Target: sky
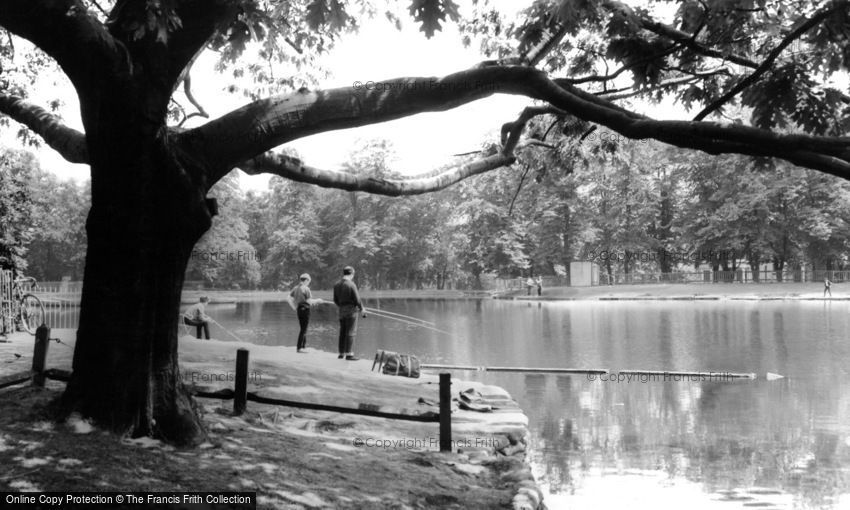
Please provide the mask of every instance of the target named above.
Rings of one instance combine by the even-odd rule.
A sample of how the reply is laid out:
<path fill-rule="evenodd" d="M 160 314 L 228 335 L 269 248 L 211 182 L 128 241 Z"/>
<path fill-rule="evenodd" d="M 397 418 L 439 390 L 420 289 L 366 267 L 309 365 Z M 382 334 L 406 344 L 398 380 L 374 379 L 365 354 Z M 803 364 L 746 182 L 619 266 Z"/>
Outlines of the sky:
<path fill-rule="evenodd" d="M 301 139 L 285 145 L 296 149 L 306 164 L 322 168 L 339 168 L 362 139 L 385 138 L 391 141 L 398 155 L 391 165 L 394 170 L 410 175 L 427 172 L 452 160 L 453 155 L 477 150 L 483 142 L 495 139 L 502 124 L 515 119 L 524 106 L 531 104 L 527 98 L 498 94 L 447 112 L 421 114 L 389 122 L 352 129 L 325 133 Z M 455 25 L 449 23 L 431 39 L 427 39 L 409 17 L 403 20 L 403 29 L 399 32 L 381 16 L 373 20 L 363 20 L 359 33 L 344 36 L 323 60 L 324 66 L 333 73 L 319 88 L 349 86 L 356 82 L 379 81 L 402 76 L 440 76 L 468 68 L 484 60 L 476 44 L 464 49 Z M 213 71 L 214 56 L 205 53 L 193 67 L 192 79 L 194 95 L 214 119 L 249 101 L 240 93 L 230 94 L 224 89 L 232 80 Z M 69 126 L 82 130 L 78 102 L 65 77 L 56 76 L 41 81 L 31 93 L 31 99 L 37 102 L 60 96 L 65 103 L 60 112 Z M 42 166 L 64 179 L 85 180 L 89 175 L 88 165 L 71 165 L 54 151 L 46 147 L 37 151 Z M 265 190 L 270 176 L 240 174 L 242 189 Z M 663 104 L 653 108 L 653 117 L 682 118 L 687 114 L 671 104 Z M 514 0 L 496 0 L 509 13 L 525 4 Z M 0 138 L 7 145 L 14 145 L 14 137 L 7 131 Z M 186 123 L 187 128 L 207 121 L 200 119 L 194 124 Z"/>

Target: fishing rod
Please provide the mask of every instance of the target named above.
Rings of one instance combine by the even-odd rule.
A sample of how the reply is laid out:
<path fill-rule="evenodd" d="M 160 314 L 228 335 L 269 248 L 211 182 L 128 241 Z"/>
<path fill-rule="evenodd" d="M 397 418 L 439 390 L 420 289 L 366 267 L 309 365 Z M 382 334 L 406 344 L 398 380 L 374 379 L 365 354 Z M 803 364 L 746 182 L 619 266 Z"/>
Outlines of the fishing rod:
<path fill-rule="evenodd" d="M 494 367 L 463 365 L 429 364 L 421 364 L 420 367 L 424 369 L 463 370 L 490 372 L 550 373 L 569 374 L 586 374 L 590 376 L 609 374 L 617 380 L 630 380 L 636 376 L 646 376 L 652 380 L 656 379 L 670 381 L 693 379 L 700 379 L 709 381 L 714 380 L 720 381 L 736 379 L 755 380 L 760 377 L 755 373 L 717 372 L 691 371 L 628 370 L 622 370 L 618 372 L 612 372 L 606 369 L 561 368 L 555 367 Z M 766 372 L 763 378 L 768 381 L 773 381 L 785 378 L 781 374 Z"/>
<path fill-rule="evenodd" d="M 403 319 L 414 322 L 418 322 L 434 327 L 436 326 L 436 323 L 419 318 L 398 313 L 389 311 L 384 309 L 368 308 L 369 313 L 396 316 Z M 316 298 L 315 302 L 310 304 L 335 304 L 330 301 L 326 301 L 320 298 Z"/>
<path fill-rule="evenodd" d="M 372 309 L 368 309 L 364 308 L 364 310 L 378 317 L 398 321 L 410 325 L 423 328 L 453 337 L 457 337 L 455 335 L 449 332 L 433 327 L 429 326 L 425 324 L 419 323 L 396 317 L 389 315 L 383 315 L 380 310 Z"/>
<path fill-rule="evenodd" d="M 383 309 L 378 309 L 372 308 L 369 310 L 376 310 L 383 314 L 391 315 L 400 317 L 408 320 L 420 322 L 432 326 L 436 326 L 436 323 L 419 318 L 393 312 Z"/>
<path fill-rule="evenodd" d="M 218 326 L 238 341 L 241 342 L 245 343 L 245 341 L 240 338 L 229 330 L 223 326 L 214 319 L 210 317 L 209 319 L 210 321 Z"/>
<path fill-rule="evenodd" d="M 435 323 L 418 318 L 384 310 L 375 308 L 368 308 L 364 307 L 362 312 L 367 313 L 383 318 L 400 322 L 405 324 L 423 328 L 449 336 L 457 338 L 454 334 L 435 327 Z M 309 304 L 314 305 L 320 305 L 322 304 L 333 305 L 333 302 L 324 300 L 320 298 L 316 298 Z M 289 305 L 295 309 L 294 304 L 291 299 L 288 299 Z"/>

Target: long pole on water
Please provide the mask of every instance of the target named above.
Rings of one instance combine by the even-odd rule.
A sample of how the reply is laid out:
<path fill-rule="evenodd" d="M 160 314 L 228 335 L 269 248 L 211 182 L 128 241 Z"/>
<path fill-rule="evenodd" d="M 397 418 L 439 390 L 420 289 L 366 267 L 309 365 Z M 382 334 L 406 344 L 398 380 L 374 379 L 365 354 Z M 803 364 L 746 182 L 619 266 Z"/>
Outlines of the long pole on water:
<path fill-rule="evenodd" d="M 612 372 L 606 369 L 563 368 L 553 367 L 492 367 L 464 365 L 420 364 L 421 368 L 426 369 L 453 370 L 465 370 L 489 372 L 541 373 L 566 374 L 577 374 L 600 375 L 606 374 L 630 376 L 639 376 L 644 375 L 652 377 L 681 378 L 702 378 L 719 381 L 726 379 L 733 379 L 754 380 L 758 378 L 757 373 L 716 372 L 694 371 L 670 371 L 648 370 L 622 370 L 618 372 Z M 771 381 L 784 378 L 784 375 L 768 372 L 764 376 L 765 380 Z"/>

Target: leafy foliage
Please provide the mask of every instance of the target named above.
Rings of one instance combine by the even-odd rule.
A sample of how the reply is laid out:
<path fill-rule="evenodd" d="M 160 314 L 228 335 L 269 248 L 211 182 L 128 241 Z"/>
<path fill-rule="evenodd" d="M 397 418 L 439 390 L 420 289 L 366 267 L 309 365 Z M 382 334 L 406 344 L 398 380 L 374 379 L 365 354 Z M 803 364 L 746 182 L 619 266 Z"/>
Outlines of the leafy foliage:
<path fill-rule="evenodd" d="M 421 23 L 421 29 L 427 37 L 431 37 L 442 28 L 440 22 L 444 22 L 447 17 L 453 21 L 458 21 L 459 17 L 458 8 L 457 4 L 452 0 L 412 0 L 409 10 L 415 21 Z"/>
<path fill-rule="evenodd" d="M 841 137 L 848 132 L 848 91 L 831 83 L 849 68 L 850 7 L 845 3 L 787 1 L 771 2 L 752 0 L 680 1 L 674 12 L 665 0 L 650 0 L 637 8 L 618 2 L 536 0 L 511 20 L 500 18 L 482 8 L 474 12 L 473 21 L 460 24 L 468 38 L 480 37 L 482 50 L 496 59 L 523 53 L 560 30 L 566 35 L 544 64 L 548 72 L 564 74 L 578 83 L 589 83 L 591 92 L 603 94 L 610 90 L 634 90 L 634 96 L 653 103 L 670 96 L 689 108 L 704 107 L 723 97 L 762 63 L 785 37 L 824 9 L 834 9 L 822 21 L 793 40 L 762 77 L 728 102 L 730 108 L 747 107 L 751 113 L 753 125 Z M 504 39 L 499 33 L 508 33 L 512 38 Z"/>
<path fill-rule="evenodd" d="M 31 175 L 39 166 L 30 153 L 18 150 L 3 149 L 0 153 L 0 269 L 11 269 L 23 272 L 27 267 L 26 258 L 27 248 L 32 239 L 32 229 L 28 226 L 32 219 L 32 206 L 33 200 L 32 191 L 28 184 Z"/>
<path fill-rule="evenodd" d="M 67 276 L 74 280 L 82 280 L 86 252 L 87 238 L 85 229 L 86 219 L 90 206 L 90 182 L 81 185 L 69 180 L 64 182 L 48 171 L 36 167 L 31 177 L 30 183 L 33 199 L 33 212 L 30 226 L 32 238 L 27 258 L 30 275 L 44 281 L 57 281 Z"/>

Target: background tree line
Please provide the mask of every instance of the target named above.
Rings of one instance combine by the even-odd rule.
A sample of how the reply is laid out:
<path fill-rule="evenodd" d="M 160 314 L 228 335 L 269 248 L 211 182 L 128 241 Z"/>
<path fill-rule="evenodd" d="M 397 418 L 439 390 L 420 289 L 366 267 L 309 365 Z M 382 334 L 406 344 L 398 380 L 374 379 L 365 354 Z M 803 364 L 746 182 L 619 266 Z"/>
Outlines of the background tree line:
<path fill-rule="evenodd" d="M 714 270 L 734 270 L 744 263 L 754 268 L 767 264 L 774 269 L 845 269 L 850 235 L 850 182 L 783 162 L 732 155 L 708 158 L 703 155 L 650 142 L 623 139 L 593 132 L 578 144 L 530 147 L 513 167 L 472 178 L 443 191 L 403 199 L 321 188 L 273 176 L 266 192 L 242 191 L 233 172 L 212 189 L 223 213 L 214 218 L 213 228 L 199 241 L 187 272 L 188 284 L 219 288 L 268 289 L 289 288 L 303 271 L 313 275 L 315 288 L 330 287 L 344 264 L 356 265 L 361 283 L 372 288 L 476 288 L 485 276 L 509 277 L 564 274 L 571 261 L 586 260 L 606 251 L 620 255 L 594 258 L 604 273 L 688 270 L 695 264 L 679 263 L 663 254 L 715 251 L 736 254 L 710 263 Z M 81 279 L 85 254 L 85 219 L 89 206 L 90 186 L 57 179 L 25 151 L 6 149 L 0 156 L 0 264 L 17 268 L 41 280 Z M 369 140 L 350 156 L 345 170 L 378 178 L 403 177 L 392 172 L 393 149 L 385 140 Z M 209 257 L 211 253 L 232 254 L 241 252 L 249 257 Z M 559 120 L 562 131 L 576 128 Z"/>

